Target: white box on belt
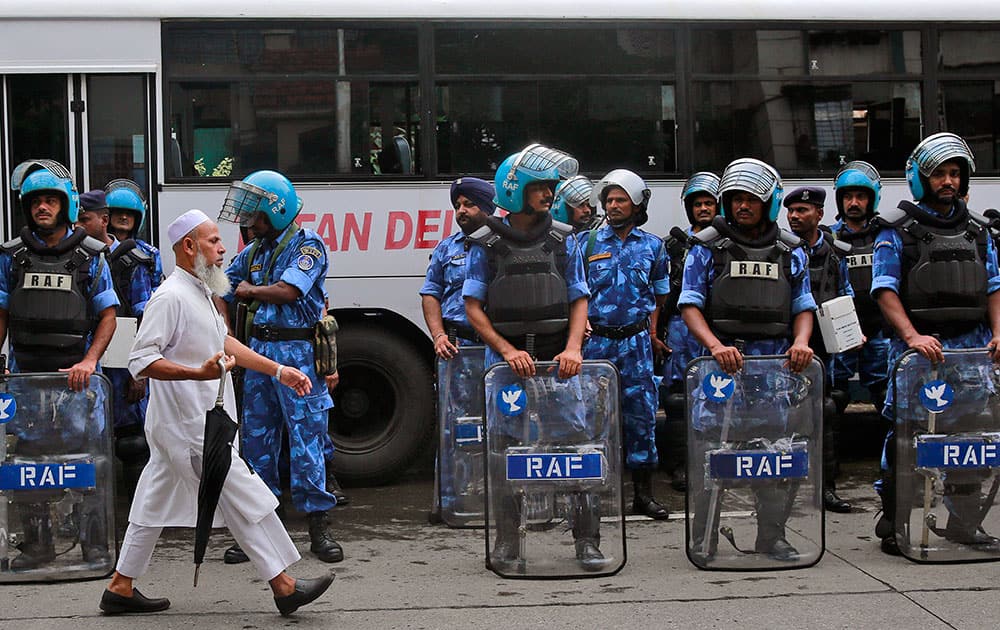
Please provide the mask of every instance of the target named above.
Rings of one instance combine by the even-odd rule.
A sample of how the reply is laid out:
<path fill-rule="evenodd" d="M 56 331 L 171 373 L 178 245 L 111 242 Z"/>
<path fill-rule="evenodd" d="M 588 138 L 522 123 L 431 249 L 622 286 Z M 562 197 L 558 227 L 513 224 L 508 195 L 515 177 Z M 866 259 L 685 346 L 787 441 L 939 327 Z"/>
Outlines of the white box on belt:
<path fill-rule="evenodd" d="M 855 308 L 853 298 L 849 296 L 841 296 L 822 303 L 816 313 L 818 323 L 827 352 L 832 353 L 842 352 L 856 347 L 862 344 L 863 336 Z"/>

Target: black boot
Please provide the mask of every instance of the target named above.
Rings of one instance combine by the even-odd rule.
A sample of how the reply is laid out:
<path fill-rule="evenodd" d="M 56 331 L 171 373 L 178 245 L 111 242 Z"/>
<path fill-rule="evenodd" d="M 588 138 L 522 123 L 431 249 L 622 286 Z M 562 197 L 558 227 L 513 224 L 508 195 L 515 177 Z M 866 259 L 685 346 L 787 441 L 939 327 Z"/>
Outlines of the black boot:
<path fill-rule="evenodd" d="M 652 469 L 636 469 L 632 471 L 632 476 L 634 489 L 633 512 L 644 515 L 654 520 L 666 520 L 669 516 L 669 512 L 664 506 L 657 502 L 653 496 L 652 477 Z"/>
<path fill-rule="evenodd" d="M 21 520 L 24 533 L 24 540 L 18 547 L 21 553 L 10 562 L 10 570 L 19 571 L 34 569 L 55 559 L 55 551 L 52 530 L 52 525 L 49 505 L 45 503 L 33 503 L 29 504 L 21 504 Z"/>
<path fill-rule="evenodd" d="M 945 498 L 949 511 L 949 515 L 944 535 L 947 540 L 964 545 L 997 545 L 1000 540 L 979 530 L 981 522 L 981 505 L 983 500 L 980 494 L 980 483 L 975 483 L 945 484 Z"/>
<path fill-rule="evenodd" d="M 839 464 L 836 447 L 839 419 L 838 406 L 833 395 L 824 399 L 823 414 L 823 475 L 824 489 L 823 496 L 824 506 L 827 511 L 838 513 L 850 513 L 851 505 L 836 494 L 835 481 L 838 472 Z"/>
<path fill-rule="evenodd" d="M 225 564 L 239 564 L 249 562 L 249 558 L 237 542 L 230 547 L 224 553 L 223 559 Z"/>
<path fill-rule="evenodd" d="M 670 392 L 666 397 L 664 409 L 667 417 L 664 427 L 667 444 L 664 453 L 664 459 L 670 464 L 671 476 L 670 486 L 677 492 L 685 492 L 687 488 L 687 472 L 686 467 L 687 439 L 686 396 L 682 382 L 672 387 Z"/>
<path fill-rule="evenodd" d="M 786 562 L 796 561 L 799 557 L 798 551 L 786 540 L 785 526 L 788 514 L 789 495 L 790 489 L 782 487 L 761 488 L 755 491 L 758 531 L 755 546 L 755 552 L 767 554 L 771 559 Z"/>
<path fill-rule="evenodd" d="M 93 505 L 84 504 L 84 511 L 80 533 L 80 542 L 83 561 L 93 568 L 111 568 L 111 557 L 109 552 L 106 522 L 99 503 L 95 500 Z"/>
<path fill-rule="evenodd" d="M 599 548 L 600 534 L 600 501 L 599 496 L 584 492 L 574 493 L 571 499 L 573 503 L 573 534 L 577 561 L 585 571 L 600 571 L 607 563 Z"/>
<path fill-rule="evenodd" d="M 327 512 L 313 512 L 308 514 L 309 532 L 311 544 L 310 550 L 323 562 L 334 563 L 342 561 L 344 557 L 343 549 L 333 538 L 328 529 Z"/>
<path fill-rule="evenodd" d="M 350 499 L 343 491 L 338 481 L 335 476 L 332 468 L 328 461 L 326 464 L 326 490 L 336 498 L 337 506 L 345 506 L 350 503 Z"/>
<path fill-rule="evenodd" d="M 495 538 L 494 545 L 489 555 L 488 562 L 489 566 L 501 572 L 509 572 L 517 566 L 522 566 L 523 560 L 520 556 L 520 506 L 515 497 L 507 495 L 500 498 L 500 512 L 496 515 Z"/>

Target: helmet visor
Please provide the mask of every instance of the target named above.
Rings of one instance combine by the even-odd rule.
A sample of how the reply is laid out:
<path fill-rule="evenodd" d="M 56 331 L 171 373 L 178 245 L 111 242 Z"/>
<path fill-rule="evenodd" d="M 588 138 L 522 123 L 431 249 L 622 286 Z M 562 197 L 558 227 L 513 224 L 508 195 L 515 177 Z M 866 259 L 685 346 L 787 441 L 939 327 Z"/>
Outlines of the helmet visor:
<path fill-rule="evenodd" d="M 248 227 L 253 224 L 256 213 L 260 211 L 267 211 L 268 207 L 277 200 L 277 196 L 264 189 L 242 181 L 238 181 L 231 184 L 218 218 L 219 220 L 238 224 L 243 227 Z"/>
<path fill-rule="evenodd" d="M 546 147 L 540 144 L 533 144 L 524 149 L 518 156 L 510 170 L 515 172 L 519 167 L 529 170 L 542 172 L 555 168 L 560 178 L 566 179 L 577 175 L 579 168 L 578 161 L 564 152 Z"/>

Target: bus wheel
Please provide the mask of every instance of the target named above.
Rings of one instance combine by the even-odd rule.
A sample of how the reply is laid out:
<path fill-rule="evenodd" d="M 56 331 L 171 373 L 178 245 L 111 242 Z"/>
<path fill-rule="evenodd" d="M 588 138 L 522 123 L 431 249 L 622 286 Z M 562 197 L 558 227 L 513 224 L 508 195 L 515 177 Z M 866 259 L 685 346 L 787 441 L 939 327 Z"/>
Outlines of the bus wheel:
<path fill-rule="evenodd" d="M 366 325 L 347 325 L 338 332 L 338 369 L 340 381 L 333 394 L 335 405 L 329 416 L 329 432 L 337 451 L 333 460 L 333 468 L 339 480 L 358 484 L 377 484 L 390 482 L 399 477 L 424 449 L 434 426 L 434 399 L 433 378 L 429 366 L 412 344 L 377 327 Z"/>

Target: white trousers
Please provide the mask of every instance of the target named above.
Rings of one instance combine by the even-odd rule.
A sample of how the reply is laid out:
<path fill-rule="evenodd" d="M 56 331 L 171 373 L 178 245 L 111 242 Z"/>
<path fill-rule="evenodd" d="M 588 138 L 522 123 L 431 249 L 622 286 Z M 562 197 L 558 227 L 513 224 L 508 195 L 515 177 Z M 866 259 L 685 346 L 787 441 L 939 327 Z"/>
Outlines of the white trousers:
<path fill-rule="evenodd" d="M 277 515 L 273 512 L 255 524 L 247 520 L 222 497 L 219 503 L 219 508 L 232 535 L 253 563 L 261 578 L 268 581 L 277 576 L 289 566 L 299 560 L 300 556 Z M 131 578 L 137 578 L 145 574 L 148 568 L 155 545 L 162 531 L 162 527 L 146 527 L 129 522 L 123 541 L 116 569 L 121 575 Z"/>

